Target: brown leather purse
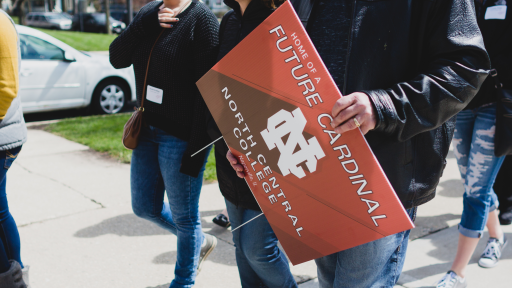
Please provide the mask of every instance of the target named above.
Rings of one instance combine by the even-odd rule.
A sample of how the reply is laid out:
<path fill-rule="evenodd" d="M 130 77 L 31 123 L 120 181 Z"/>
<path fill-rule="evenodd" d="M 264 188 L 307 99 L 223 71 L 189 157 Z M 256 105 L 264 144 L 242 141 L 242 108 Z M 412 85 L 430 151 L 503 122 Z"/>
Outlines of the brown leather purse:
<path fill-rule="evenodd" d="M 144 100 L 147 88 L 146 85 L 151 56 L 154 48 L 160 37 L 163 33 L 165 29 L 162 29 L 151 49 L 148 60 L 147 65 L 145 76 L 143 89 L 140 107 L 134 109 L 136 110 L 132 115 L 125 125 L 124 128 L 122 141 L 125 148 L 131 150 L 135 149 L 138 145 L 140 133 L 143 126 Z"/>

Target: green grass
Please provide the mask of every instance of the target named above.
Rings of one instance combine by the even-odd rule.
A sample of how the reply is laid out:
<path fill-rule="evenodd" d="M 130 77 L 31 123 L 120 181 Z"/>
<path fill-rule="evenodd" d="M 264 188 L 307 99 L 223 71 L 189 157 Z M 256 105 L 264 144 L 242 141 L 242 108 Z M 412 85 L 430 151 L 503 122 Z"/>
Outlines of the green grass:
<path fill-rule="evenodd" d="M 118 36 L 116 35 L 110 35 L 98 33 L 91 33 L 71 31 L 64 31 L 34 28 L 48 34 L 53 37 L 54 37 L 78 50 L 87 51 L 105 51 L 109 50 L 110 43 Z M 19 16 L 10 16 L 16 24 L 19 24 Z"/>
<path fill-rule="evenodd" d="M 206 164 L 204 173 L 203 178 L 208 181 L 216 181 L 217 179 L 216 166 L 216 161 L 215 156 L 214 149 L 212 149 L 209 155 L 207 164 Z"/>
<path fill-rule="evenodd" d="M 67 44 L 78 50 L 87 51 L 108 51 L 111 43 L 118 35 L 112 35 L 97 33 L 92 33 L 69 31 L 64 31 L 44 29 L 36 28 L 39 30 L 50 35 Z"/>
<path fill-rule="evenodd" d="M 70 140 L 83 144 L 99 152 L 106 152 L 113 157 L 125 163 L 129 163 L 131 159 L 131 151 L 124 148 L 121 141 L 124 124 L 126 123 L 131 114 L 118 114 L 118 115 L 82 117 L 66 119 L 62 121 L 48 125 L 45 129 L 46 130 Z"/>
<path fill-rule="evenodd" d="M 75 142 L 88 146 L 92 149 L 100 152 L 107 153 L 114 158 L 119 160 L 124 163 L 130 163 L 132 154 L 132 151 L 126 149 L 122 144 L 122 135 L 124 125 L 132 114 L 127 113 L 125 114 L 111 115 L 82 117 L 66 119 L 56 123 L 51 124 L 45 127 L 45 130 Z M 213 181 L 217 180 L 215 160 L 213 149 L 209 156 L 204 175 L 204 179 L 208 181 Z"/>

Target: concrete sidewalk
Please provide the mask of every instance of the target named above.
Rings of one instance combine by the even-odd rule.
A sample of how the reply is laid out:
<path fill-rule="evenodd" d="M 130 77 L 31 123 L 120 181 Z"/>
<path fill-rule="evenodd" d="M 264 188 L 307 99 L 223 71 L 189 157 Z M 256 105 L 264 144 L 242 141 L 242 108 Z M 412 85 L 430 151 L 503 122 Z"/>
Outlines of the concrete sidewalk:
<path fill-rule="evenodd" d="M 32 288 L 104 288 L 167 288 L 173 277 L 174 263 L 176 259 L 176 237 L 156 226 L 133 215 L 131 208 L 129 182 L 129 165 L 119 163 L 84 146 L 39 130 L 29 129 L 29 140 L 8 174 L 8 195 L 11 210 L 20 228 L 23 262 L 31 266 L 30 275 Z M 456 249 L 457 233 L 456 228 L 462 209 L 462 189 L 454 157 L 450 155 L 447 168 L 440 185 L 438 196 L 428 204 L 421 206 L 418 212 L 417 227 L 412 232 L 405 267 L 399 284 L 404 287 L 424 287 L 430 285 L 448 270 Z M 202 268 L 195 287 L 228 288 L 240 286 L 230 231 L 214 225 L 210 220 L 224 209 L 224 201 L 215 183 L 203 186 L 200 204 L 203 230 L 219 237 L 219 244 Z M 493 269 L 481 269 L 475 263 L 487 240 L 484 236 L 470 266 L 468 278 L 470 287 L 511 287 L 506 278 L 512 269 L 512 248 L 508 247 L 499 266 Z M 293 273 L 302 281 L 301 288 L 318 287 L 315 263 L 311 261 L 291 268 Z M 508 238 L 512 240 L 512 226 L 505 226 Z"/>

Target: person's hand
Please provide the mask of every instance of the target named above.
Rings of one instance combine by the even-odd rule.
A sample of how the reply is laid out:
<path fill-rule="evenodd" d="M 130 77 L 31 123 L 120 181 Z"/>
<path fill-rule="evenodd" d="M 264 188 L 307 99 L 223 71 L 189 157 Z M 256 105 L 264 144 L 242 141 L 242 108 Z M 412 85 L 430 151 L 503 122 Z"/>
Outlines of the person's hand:
<path fill-rule="evenodd" d="M 232 167 L 236 172 L 238 177 L 243 178 L 244 178 L 244 166 L 239 163 L 237 158 L 230 152 L 232 151 L 228 151 L 226 157 L 230 163 Z"/>
<path fill-rule="evenodd" d="M 359 123 L 362 133 L 365 134 L 369 131 L 375 128 L 377 122 L 376 117 L 376 113 L 369 97 L 366 93 L 357 92 L 341 97 L 335 104 L 332 110 L 333 122 L 330 124 L 336 133 L 340 134 L 357 128 L 357 123 Z"/>
<path fill-rule="evenodd" d="M 160 24 L 161 27 L 166 28 L 171 28 L 173 27 L 172 23 L 178 22 L 180 18 L 174 18 L 175 14 L 173 10 L 169 8 L 163 7 L 162 7 L 158 13 L 158 17 Z"/>

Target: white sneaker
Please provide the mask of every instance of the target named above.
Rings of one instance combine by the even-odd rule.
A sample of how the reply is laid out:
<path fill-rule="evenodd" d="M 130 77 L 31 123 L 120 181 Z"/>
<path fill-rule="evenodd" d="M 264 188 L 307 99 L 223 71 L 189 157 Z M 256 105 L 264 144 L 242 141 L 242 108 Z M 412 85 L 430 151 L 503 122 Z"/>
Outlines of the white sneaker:
<path fill-rule="evenodd" d="M 465 278 L 463 278 L 459 277 L 456 273 L 450 270 L 443 277 L 436 285 L 435 287 L 438 288 L 462 288 L 467 287 L 467 283 Z"/>
<path fill-rule="evenodd" d="M 484 251 L 478 263 L 480 267 L 487 268 L 491 268 L 497 266 L 498 262 L 501 257 L 503 249 L 509 241 L 504 237 L 502 242 L 495 238 L 490 238 Z"/>
<path fill-rule="evenodd" d="M 29 272 L 30 266 L 26 265 L 23 266 L 25 266 L 22 270 L 22 278 L 25 283 L 27 287 L 27 288 L 31 288 L 31 287 L 29 283 Z"/>
<path fill-rule="evenodd" d="M 207 257 L 208 257 L 217 245 L 217 239 L 215 236 L 208 234 L 204 233 L 204 240 L 201 247 L 198 266 L 197 270 L 197 274 L 201 271 L 202 265 Z"/>

